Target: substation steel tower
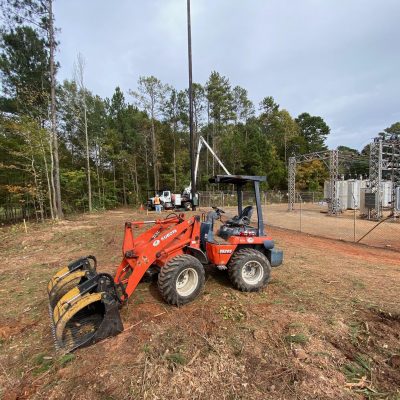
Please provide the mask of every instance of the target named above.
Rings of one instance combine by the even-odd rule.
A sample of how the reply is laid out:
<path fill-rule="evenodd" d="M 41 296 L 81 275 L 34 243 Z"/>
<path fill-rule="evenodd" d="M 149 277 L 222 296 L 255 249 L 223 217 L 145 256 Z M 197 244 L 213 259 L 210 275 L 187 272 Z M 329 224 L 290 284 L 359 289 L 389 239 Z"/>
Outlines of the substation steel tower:
<path fill-rule="evenodd" d="M 400 209 L 400 200 L 399 196 L 400 186 L 400 141 L 396 138 L 387 140 L 377 139 L 370 144 L 370 158 L 369 163 L 370 185 L 371 192 L 375 194 L 375 207 L 371 211 L 371 218 L 379 220 L 383 217 L 382 208 L 382 185 L 383 177 L 392 182 L 391 205 L 392 213 L 394 218 L 399 215 Z"/>
<path fill-rule="evenodd" d="M 296 195 L 295 182 L 297 165 L 306 162 L 311 162 L 315 160 L 323 161 L 328 168 L 329 172 L 330 196 L 328 207 L 328 215 L 336 215 L 339 211 L 339 205 L 337 193 L 337 181 L 339 166 L 339 151 L 335 149 L 327 151 L 309 153 L 298 156 L 289 157 L 288 170 L 288 211 L 293 211 L 296 200 Z"/>

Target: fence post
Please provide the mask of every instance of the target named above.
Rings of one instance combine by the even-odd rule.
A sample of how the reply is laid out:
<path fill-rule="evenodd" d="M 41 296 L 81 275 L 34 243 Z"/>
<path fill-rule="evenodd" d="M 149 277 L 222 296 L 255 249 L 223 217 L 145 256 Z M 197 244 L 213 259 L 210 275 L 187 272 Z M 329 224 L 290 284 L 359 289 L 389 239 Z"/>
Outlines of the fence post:
<path fill-rule="evenodd" d="M 300 209 L 300 232 L 302 232 L 302 199 L 300 194 L 299 193 Z"/>

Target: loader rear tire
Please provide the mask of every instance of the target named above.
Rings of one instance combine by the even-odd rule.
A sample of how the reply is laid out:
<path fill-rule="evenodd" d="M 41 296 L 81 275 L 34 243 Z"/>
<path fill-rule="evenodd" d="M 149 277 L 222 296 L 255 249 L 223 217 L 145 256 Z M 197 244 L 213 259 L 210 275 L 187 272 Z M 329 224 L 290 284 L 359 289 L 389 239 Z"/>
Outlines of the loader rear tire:
<path fill-rule="evenodd" d="M 228 272 L 230 280 L 235 288 L 245 292 L 253 292 L 258 291 L 267 285 L 270 278 L 271 266 L 266 256 L 259 251 L 251 248 L 244 248 L 234 253 L 228 265 Z"/>
<path fill-rule="evenodd" d="M 201 292 L 204 286 L 205 278 L 205 274 L 204 267 L 197 258 L 187 254 L 177 256 L 167 262 L 165 266 L 161 268 L 158 278 L 158 288 L 164 300 L 169 304 L 180 306 L 185 304 L 195 299 Z"/>

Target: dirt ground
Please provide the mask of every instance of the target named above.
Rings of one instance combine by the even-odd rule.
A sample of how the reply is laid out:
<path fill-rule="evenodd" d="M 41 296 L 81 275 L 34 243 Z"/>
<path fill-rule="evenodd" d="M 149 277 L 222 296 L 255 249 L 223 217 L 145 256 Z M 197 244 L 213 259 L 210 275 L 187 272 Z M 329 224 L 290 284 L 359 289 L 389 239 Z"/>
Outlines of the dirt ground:
<path fill-rule="evenodd" d="M 46 288 L 47 281 L 60 267 L 80 256 L 91 254 L 97 255 L 101 270 L 113 273 L 120 260 L 124 221 L 135 219 L 146 219 L 146 214 L 125 209 L 75 217 L 58 223 L 30 224 L 26 235 L 22 225 L 0 228 L 0 398 L 9 399 L 266 399 L 400 399 L 400 254 L 390 249 L 382 249 L 314 237 L 299 233 L 275 228 L 267 228 L 277 244 L 285 253 L 284 265 L 273 270 L 270 284 L 260 293 L 241 293 L 232 288 L 225 272 L 208 267 L 204 293 L 192 303 L 180 308 L 166 305 L 159 296 L 156 283 L 141 283 L 121 313 L 125 329 L 122 334 L 68 355 L 58 354 L 54 349 L 49 324 Z"/>

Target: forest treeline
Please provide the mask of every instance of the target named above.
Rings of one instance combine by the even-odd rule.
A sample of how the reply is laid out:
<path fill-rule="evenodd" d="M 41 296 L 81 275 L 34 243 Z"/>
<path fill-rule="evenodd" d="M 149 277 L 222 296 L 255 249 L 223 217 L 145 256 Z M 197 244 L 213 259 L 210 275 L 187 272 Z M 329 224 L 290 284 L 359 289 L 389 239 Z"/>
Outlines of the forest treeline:
<path fill-rule="evenodd" d="M 77 55 L 73 77 L 58 83 L 55 77 L 60 66 L 55 59 L 55 50 L 61 45 L 56 41 L 52 10 L 52 0 L 1 0 L 4 24 L 1 31 L 0 73 L 1 77 L 0 112 L 0 208 L 15 205 L 34 208 L 38 218 L 62 218 L 64 212 L 109 208 L 122 204 L 139 204 L 146 200 L 149 190 L 167 188 L 178 192 L 190 183 L 188 91 L 176 89 L 153 76 L 132 77 L 132 88 L 124 93 L 118 86 L 110 98 L 103 98 L 90 91 L 85 85 L 85 56 Z M 193 84 L 194 129 L 196 137 L 202 135 L 212 147 L 232 174 L 267 175 L 268 181 L 264 189 L 287 189 L 287 160 L 290 155 L 325 150 L 330 128 L 322 118 L 305 112 L 294 118 L 268 94 L 256 105 L 250 100 L 246 89 L 231 83 L 227 77 L 213 70 L 206 82 Z M 297 183 L 300 190 L 318 190 L 327 176 L 326 168 L 321 162 L 316 161 L 298 168 Z M 221 172 L 220 167 L 207 152 L 202 152 L 197 189 L 208 190 L 208 176 Z M 366 172 L 366 165 L 361 163 L 346 172 L 353 174 Z M 358 155 L 357 150 L 341 147 L 343 151 Z"/>

